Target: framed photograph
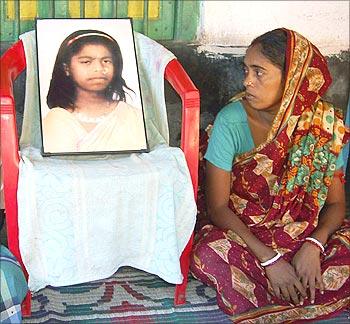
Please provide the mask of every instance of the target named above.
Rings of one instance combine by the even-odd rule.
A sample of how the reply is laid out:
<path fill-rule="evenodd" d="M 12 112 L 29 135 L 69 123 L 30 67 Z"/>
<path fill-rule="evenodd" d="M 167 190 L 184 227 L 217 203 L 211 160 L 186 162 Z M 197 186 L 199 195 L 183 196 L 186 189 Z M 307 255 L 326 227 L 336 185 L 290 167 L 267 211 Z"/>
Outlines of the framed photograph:
<path fill-rule="evenodd" d="M 131 19 L 41 19 L 37 18 L 36 23 L 38 76 L 39 83 L 41 131 L 42 135 L 42 152 L 43 156 L 60 155 L 94 154 L 144 152 L 148 152 L 148 147 L 134 40 Z"/>

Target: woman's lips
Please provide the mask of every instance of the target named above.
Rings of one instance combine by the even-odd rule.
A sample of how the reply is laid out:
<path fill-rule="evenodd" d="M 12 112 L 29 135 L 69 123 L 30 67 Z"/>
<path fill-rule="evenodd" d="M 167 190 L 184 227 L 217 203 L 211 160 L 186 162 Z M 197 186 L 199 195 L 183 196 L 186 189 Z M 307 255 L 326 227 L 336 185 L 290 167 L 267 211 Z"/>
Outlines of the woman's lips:
<path fill-rule="evenodd" d="M 93 81 L 96 80 L 107 80 L 107 78 L 105 77 L 92 77 L 94 78 L 92 78 L 88 79 Z"/>
<path fill-rule="evenodd" d="M 90 84 L 104 84 L 108 83 L 108 79 L 104 77 L 97 77 L 93 78 L 90 78 L 89 80 Z"/>
<path fill-rule="evenodd" d="M 246 92 L 245 97 L 247 100 L 251 100 L 255 99 L 255 96 L 251 94 Z"/>

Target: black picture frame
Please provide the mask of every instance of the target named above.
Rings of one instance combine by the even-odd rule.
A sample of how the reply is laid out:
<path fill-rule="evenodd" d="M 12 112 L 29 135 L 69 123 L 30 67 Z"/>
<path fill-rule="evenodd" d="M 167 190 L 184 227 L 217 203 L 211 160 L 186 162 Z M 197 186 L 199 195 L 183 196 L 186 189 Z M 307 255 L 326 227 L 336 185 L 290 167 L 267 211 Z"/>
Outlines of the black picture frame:
<path fill-rule="evenodd" d="M 132 22 L 132 18 L 36 18 L 36 36 L 41 135 L 42 141 L 42 151 L 42 156 L 71 155 L 121 154 L 149 152 L 141 90 Z"/>

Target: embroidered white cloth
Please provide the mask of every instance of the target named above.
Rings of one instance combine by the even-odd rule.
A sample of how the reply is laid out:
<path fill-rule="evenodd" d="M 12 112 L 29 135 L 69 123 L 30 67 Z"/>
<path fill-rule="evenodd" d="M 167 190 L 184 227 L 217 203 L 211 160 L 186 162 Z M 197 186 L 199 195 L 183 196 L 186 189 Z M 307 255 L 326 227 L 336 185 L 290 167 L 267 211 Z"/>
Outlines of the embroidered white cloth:
<path fill-rule="evenodd" d="M 57 286 L 70 285 L 105 278 L 113 274 L 121 266 L 128 265 L 157 275 L 170 283 L 181 283 L 182 279 L 179 258 L 193 231 L 196 217 L 196 207 L 189 173 L 183 152 L 178 148 L 172 148 L 167 145 L 169 139 L 164 96 L 164 70 L 166 65 L 174 56 L 162 46 L 140 34 L 135 36 L 146 119 L 147 132 L 152 150 L 148 153 L 119 156 L 104 155 L 86 158 L 58 157 L 43 158 L 38 148 L 41 142 L 40 137 L 35 58 L 35 36 L 33 32 L 22 35 L 27 61 L 27 77 L 24 120 L 21 141 L 21 155 L 18 191 L 20 248 L 23 260 L 29 274 L 29 287 L 31 291 L 36 291 L 48 285 Z"/>
<path fill-rule="evenodd" d="M 110 157 L 99 160 L 79 161 L 54 158 L 43 158 L 37 149 L 24 150 L 21 164 L 18 190 L 20 245 L 23 260 L 29 274 L 29 286 L 31 291 L 36 291 L 48 285 L 62 286 L 100 279 L 110 276 L 121 266 L 128 265 L 157 275 L 170 283 L 181 283 L 182 279 L 179 258 L 194 228 L 196 209 L 188 172 L 182 151 L 178 148 L 172 148 L 164 145 L 154 149 L 151 153 L 135 154 L 121 158 Z"/>

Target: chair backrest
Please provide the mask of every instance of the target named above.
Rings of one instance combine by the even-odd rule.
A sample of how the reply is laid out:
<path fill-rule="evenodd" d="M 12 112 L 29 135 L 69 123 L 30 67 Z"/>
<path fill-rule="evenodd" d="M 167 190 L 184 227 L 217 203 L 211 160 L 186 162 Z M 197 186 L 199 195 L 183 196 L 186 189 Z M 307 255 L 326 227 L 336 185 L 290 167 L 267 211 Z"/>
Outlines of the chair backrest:
<path fill-rule="evenodd" d="M 169 132 L 165 102 L 164 89 L 164 72 L 168 63 L 176 57 L 173 54 L 161 45 L 149 38 L 139 33 L 135 33 L 135 41 L 138 65 L 140 77 L 142 97 L 143 101 L 147 131 L 148 140 L 151 148 L 158 144 L 165 143 L 169 144 Z M 27 71 L 26 80 L 26 87 L 24 115 L 20 145 L 21 147 L 30 146 L 40 148 L 41 144 L 41 137 L 39 119 L 39 100 L 37 72 L 36 49 L 36 42 L 35 31 L 31 31 L 21 35 L 20 38 L 22 40 L 26 59 L 26 67 Z"/>
<path fill-rule="evenodd" d="M 161 143 L 169 143 L 169 131 L 165 101 L 164 88 L 164 77 L 172 86 L 181 98 L 182 102 L 181 143 L 181 148 L 184 152 L 190 172 L 195 194 L 197 193 L 198 175 L 199 125 L 200 111 L 200 99 L 199 92 L 185 71 L 172 53 L 160 44 L 139 33 L 135 32 L 135 38 L 136 52 L 139 69 L 142 96 L 145 114 L 148 141 L 151 148 Z M 11 66 L 10 72 L 16 77 L 26 68 L 27 72 L 26 91 L 24 114 L 20 144 L 21 148 L 28 146 L 41 147 L 41 138 L 39 120 L 39 110 L 36 53 L 36 45 L 35 30 L 20 35 L 21 40 L 6 52 L 2 58 L 2 65 L 7 65 L 7 60 Z M 3 77 L 0 83 L 6 86 L 7 80 L 12 78 Z M 2 87 L 1 93 L 6 95 L 7 90 Z M 12 146 L 17 149 L 17 142 L 13 141 Z M 13 98 L 12 92 L 8 98 Z"/>
<path fill-rule="evenodd" d="M 7 219 L 7 228 L 11 235 L 8 239 L 9 248 L 21 262 L 18 244 L 17 203 L 18 165 L 19 161 L 14 99 L 13 92 L 13 82 L 27 67 L 27 75 L 33 73 L 26 85 L 26 94 L 32 97 L 26 101 L 26 106 L 21 139 L 21 146 L 29 145 L 40 146 L 39 109 L 38 103 L 36 75 L 35 35 L 33 31 L 22 35 L 20 40 L 7 50 L 1 57 L 1 90 L 0 95 L 1 103 L 0 107 L 1 127 L 1 155 L 5 198 L 4 196 Z M 144 66 L 144 70 L 151 66 L 152 61 L 156 65 L 155 58 L 157 53 L 165 59 L 158 63 L 158 73 L 160 77 L 157 81 L 157 86 L 150 89 L 143 83 L 152 81 L 151 86 L 155 84 L 155 80 L 149 77 L 142 77 L 143 69 L 140 69 L 141 79 L 141 90 L 145 100 L 146 117 L 149 125 L 154 126 L 151 130 L 156 130 L 154 138 L 150 138 L 154 145 L 161 141 L 168 142 L 169 138 L 164 96 L 164 81 L 163 74 L 180 96 L 182 100 L 181 147 L 184 152 L 191 176 L 195 197 L 197 192 L 199 112 L 199 92 L 179 63 L 171 53 L 157 43 L 142 35 L 136 33 L 135 39 L 139 65 Z M 34 99 L 34 104 L 30 104 L 30 100 Z M 148 55 L 144 48 L 149 50 Z M 162 127 L 157 128 L 160 123 Z"/>

